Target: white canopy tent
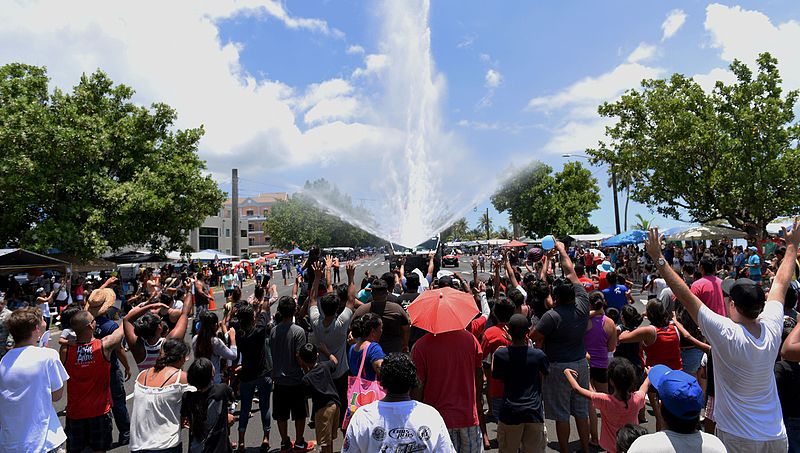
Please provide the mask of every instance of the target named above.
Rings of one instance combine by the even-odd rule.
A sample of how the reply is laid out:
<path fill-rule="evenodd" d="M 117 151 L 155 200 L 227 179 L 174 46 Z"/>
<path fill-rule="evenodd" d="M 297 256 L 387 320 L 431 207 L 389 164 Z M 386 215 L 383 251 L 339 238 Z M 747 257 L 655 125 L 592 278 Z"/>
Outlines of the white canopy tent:
<path fill-rule="evenodd" d="M 211 249 L 201 250 L 201 251 L 190 254 L 189 259 L 196 261 L 212 261 L 216 259 L 220 260 L 224 260 L 239 259 L 239 257 L 234 256 L 226 254 L 216 250 Z M 179 252 L 171 252 L 166 256 L 170 259 L 175 260 L 179 260 L 182 258 Z"/>
<path fill-rule="evenodd" d="M 607 233 L 600 233 L 596 234 L 572 234 L 568 236 L 576 241 L 581 242 L 598 242 L 609 238 L 613 236 L 613 234 Z"/>
<path fill-rule="evenodd" d="M 732 228 L 719 226 L 702 225 L 689 228 L 666 237 L 667 240 L 674 241 L 710 240 L 727 239 L 743 239 L 747 237 L 746 233 Z"/>

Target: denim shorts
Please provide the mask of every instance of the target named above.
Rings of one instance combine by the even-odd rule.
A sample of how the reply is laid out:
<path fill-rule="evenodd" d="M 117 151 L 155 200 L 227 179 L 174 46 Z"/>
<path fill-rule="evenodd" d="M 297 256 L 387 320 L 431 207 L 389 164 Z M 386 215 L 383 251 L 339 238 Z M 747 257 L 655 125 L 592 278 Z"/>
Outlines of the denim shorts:
<path fill-rule="evenodd" d="M 685 348 L 680 350 L 683 369 L 683 371 L 687 373 L 697 373 L 700 367 L 702 358 L 704 354 L 702 350 L 693 347 L 691 348 Z"/>

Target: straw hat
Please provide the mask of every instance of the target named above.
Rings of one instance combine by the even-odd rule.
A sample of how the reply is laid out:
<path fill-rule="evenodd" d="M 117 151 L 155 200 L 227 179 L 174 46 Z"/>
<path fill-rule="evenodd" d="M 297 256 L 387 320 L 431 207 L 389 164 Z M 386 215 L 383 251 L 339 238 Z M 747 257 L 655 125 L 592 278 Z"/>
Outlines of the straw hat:
<path fill-rule="evenodd" d="M 89 297 L 85 308 L 94 316 L 99 316 L 105 314 L 110 307 L 113 306 L 116 300 L 116 294 L 111 288 L 101 288 L 93 290 Z"/>

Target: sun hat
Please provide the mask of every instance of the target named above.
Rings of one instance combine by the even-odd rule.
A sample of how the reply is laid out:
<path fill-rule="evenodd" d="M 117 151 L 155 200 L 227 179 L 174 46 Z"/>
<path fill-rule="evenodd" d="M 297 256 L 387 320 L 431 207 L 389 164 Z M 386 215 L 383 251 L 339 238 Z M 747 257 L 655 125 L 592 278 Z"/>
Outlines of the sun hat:
<path fill-rule="evenodd" d="M 91 313 L 95 317 L 105 314 L 110 307 L 113 306 L 116 300 L 116 294 L 111 288 L 101 288 L 93 290 L 88 299 L 85 309 Z"/>
<path fill-rule="evenodd" d="M 696 379 L 690 375 L 680 370 L 673 370 L 664 365 L 655 365 L 650 370 L 648 376 L 653 386 L 657 391 L 662 403 L 672 415 L 684 420 L 691 420 L 699 416 L 704 405 L 703 392 Z"/>
<path fill-rule="evenodd" d="M 604 260 L 601 264 L 597 269 L 601 272 L 613 272 L 614 270 L 613 266 L 611 264 L 608 260 Z"/>

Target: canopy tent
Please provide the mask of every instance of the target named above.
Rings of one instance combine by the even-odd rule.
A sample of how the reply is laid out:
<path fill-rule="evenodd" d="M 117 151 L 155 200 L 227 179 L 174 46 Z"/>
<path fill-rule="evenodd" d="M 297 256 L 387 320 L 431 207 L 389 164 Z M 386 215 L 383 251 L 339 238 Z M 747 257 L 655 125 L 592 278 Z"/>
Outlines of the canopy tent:
<path fill-rule="evenodd" d="M 528 237 L 523 237 L 518 240 L 529 245 L 532 244 L 539 242 L 541 242 Z"/>
<path fill-rule="evenodd" d="M 197 252 L 189 254 L 189 259 L 195 261 L 203 261 L 226 260 L 235 259 L 240 258 L 235 256 L 226 254 L 214 249 L 207 249 Z M 177 261 L 183 258 L 179 252 L 170 252 L 167 256 L 167 258 Z"/>
<path fill-rule="evenodd" d="M 589 249 L 589 252 L 593 255 L 602 259 L 606 258 L 605 254 L 601 251 L 597 249 Z"/>
<path fill-rule="evenodd" d="M 305 255 L 307 252 L 301 250 L 300 248 L 296 247 L 296 248 L 289 252 L 288 251 L 288 255 Z"/>
<path fill-rule="evenodd" d="M 601 245 L 604 247 L 616 247 L 626 245 L 642 243 L 646 240 L 647 234 L 644 230 L 633 230 L 624 232 L 602 241 Z"/>
<path fill-rule="evenodd" d="M 577 242 L 598 242 L 611 237 L 613 235 L 609 233 L 600 233 L 598 234 L 574 234 L 567 236 Z"/>
<path fill-rule="evenodd" d="M 14 272 L 25 272 L 29 270 L 44 269 L 56 269 L 64 271 L 68 268 L 69 263 L 65 261 L 26 250 L 17 248 L 9 248 L 7 249 L 0 249 L 0 273 L 6 274 Z"/>
<path fill-rule="evenodd" d="M 660 234 L 668 240 L 670 240 L 670 237 L 674 235 L 682 232 L 688 230 L 686 229 L 693 228 L 690 226 L 676 226 L 678 227 L 673 227 L 663 230 L 659 230 Z"/>
<path fill-rule="evenodd" d="M 462 245 L 466 247 L 476 247 L 480 245 L 477 241 L 467 241 L 462 243 Z"/>
<path fill-rule="evenodd" d="M 278 257 L 278 254 L 276 253 L 270 253 L 262 256 L 264 257 L 262 258 L 267 259 L 272 259 Z"/>
<path fill-rule="evenodd" d="M 503 247 L 511 248 L 516 247 L 527 247 L 528 244 L 525 243 L 520 241 L 514 240 L 511 241 L 503 245 Z"/>
<path fill-rule="evenodd" d="M 506 239 L 491 239 L 487 240 L 480 240 L 476 242 L 480 245 L 487 245 L 494 246 L 506 244 L 510 242 L 510 240 Z"/>
<path fill-rule="evenodd" d="M 105 257 L 106 260 L 119 264 L 138 263 L 163 262 L 168 258 L 164 256 L 142 251 L 129 251 L 119 254 Z"/>
<path fill-rule="evenodd" d="M 100 258 L 90 259 L 80 259 L 73 255 L 62 253 L 48 255 L 51 257 L 65 262 L 69 264 L 73 272 L 79 272 L 79 273 L 96 271 L 111 270 L 116 268 L 117 264 L 113 262 Z"/>
<path fill-rule="evenodd" d="M 766 226 L 766 230 L 768 234 L 775 235 L 782 235 L 782 227 L 785 227 L 789 232 L 793 224 L 793 221 L 787 221 L 785 222 L 770 223 Z"/>
<path fill-rule="evenodd" d="M 680 232 L 667 236 L 666 239 L 672 241 L 712 240 L 729 238 L 734 239 L 742 239 L 747 237 L 747 233 L 731 228 L 718 226 L 703 225 L 692 227 Z"/>

